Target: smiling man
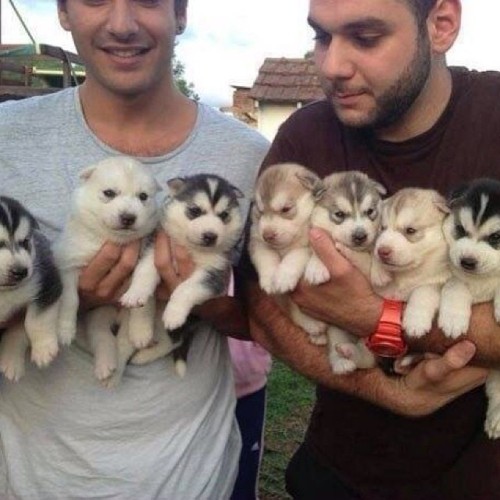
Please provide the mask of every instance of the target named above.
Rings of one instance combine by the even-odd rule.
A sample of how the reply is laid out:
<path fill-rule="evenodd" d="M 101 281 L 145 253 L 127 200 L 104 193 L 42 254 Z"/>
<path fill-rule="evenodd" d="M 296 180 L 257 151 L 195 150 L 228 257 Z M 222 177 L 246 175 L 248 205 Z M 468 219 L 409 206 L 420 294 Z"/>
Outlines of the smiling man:
<path fill-rule="evenodd" d="M 497 177 L 500 154 L 500 109 L 498 105 L 500 74 L 492 72 L 481 73 L 446 66 L 446 54 L 458 35 L 461 16 L 461 0 L 309 0 L 309 22 L 315 34 L 314 58 L 327 99 L 302 107 L 282 125 L 265 160 L 264 167 L 281 162 L 299 162 L 321 175 L 359 169 L 386 187 L 390 195 L 402 187 L 434 188 L 446 195 L 454 186 L 480 176 Z M 255 284 L 249 294 L 253 336 L 271 352 L 318 384 L 317 399 L 304 442 L 291 461 L 287 473 L 287 489 L 295 499 L 444 500 L 470 498 L 487 499 L 500 497 L 500 440 L 489 440 L 483 432 L 486 408 L 483 384 L 488 371 L 473 364 L 495 366 L 500 362 L 500 329 L 495 320 L 491 303 L 475 306 L 468 335 L 454 346 L 436 328 L 419 346 L 440 353 L 420 363 L 405 376 L 386 376 L 380 369 L 360 370 L 350 375 L 334 376 L 325 351 L 309 343 L 306 334 L 292 323 Z M 382 313 L 390 314 L 391 306 L 376 295 L 360 272 L 338 254 L 333 243 L 323 231 L 311 230 L 311 244 L 330 272 L 331 281 L 317 287 L 301 284 L 292 296 L 304 312 L 364 338 L 383 329 Z M 402 303 L 389 321 L 394 330 L 399 329 Z M 401 337 L 394 339 L 394 345 L 401 345 Z M 378 336 L 372 336 L 372 347 Z"/>
<path fill-rule="evenodd" d="M 189 353 L 186 376 L 182 379 L 175 374 L 171 355 L 143 366 L 129 365 L 116 389 L 102 388 L 93 374 L 93 358 L 76 344 L 64 349 L 46 370 L 38 370 L 29 362 L 24 377 L 17 383 L 10 383 L 0 375 L 0 499 L 42 500 L 88 498 L 131 499 L 222 499 L 230 496 L 236 476 L 241 443 L 234 414 L 235 396 L 226 338 L 219 333 L 244 331 L 247 323 L 236 300 L 227 297 L 215 299 L 196 312 L 205 321 L 195 333 Z M 126 154 L 140 159 L 164 187 L 170 178 L 204 172 L 223 176 L 244 193 L 249 193 L 268 144 L 259 134 L 205 105 L 191 101 L 176 88 L 172 74 L 172 57 L 176 37 L 185 30 L 187 0 L 58 0 L 60 24 L 72 33 L 78 52 L 86 63 L 87 77 L 82 87 L 0 106 L 0 179 L 3 191 L 25 203 L 39 220 L 43 231 L 53 238 L 60 234 L 70 207 L 70 194 L 79 183 L 79 172 L 85 167 L 110 156 Z M 79 289 L 81 302 L 88 308 L 101 303 L 117 303 L 138 257 L 138 242 L 122 248 L 108 243 L 80 274 Z M 185 251 L 173 247 L 177 266 L 172 265 L 170 245 L 162 232 L 156 238 L 155 260 L 163 281 L 158 293 L 163 299 L 189 272 L 192 265 Z"/>

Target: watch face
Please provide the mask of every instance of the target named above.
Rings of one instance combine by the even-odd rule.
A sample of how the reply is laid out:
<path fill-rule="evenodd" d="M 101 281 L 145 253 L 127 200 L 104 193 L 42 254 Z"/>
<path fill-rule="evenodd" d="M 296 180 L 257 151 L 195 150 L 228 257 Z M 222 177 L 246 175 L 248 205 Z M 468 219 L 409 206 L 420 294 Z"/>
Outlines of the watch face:
<path fill-rule="evenodd" d="M 394 358 L 398 357 L 402 355 L 406 352 L 406 346 L 402 338 L 384 339 L 378 339 L 376 335 L 372 335 L 368 340 L 366 344 L 369 349 L 377 356 L 382 357 Z"/>

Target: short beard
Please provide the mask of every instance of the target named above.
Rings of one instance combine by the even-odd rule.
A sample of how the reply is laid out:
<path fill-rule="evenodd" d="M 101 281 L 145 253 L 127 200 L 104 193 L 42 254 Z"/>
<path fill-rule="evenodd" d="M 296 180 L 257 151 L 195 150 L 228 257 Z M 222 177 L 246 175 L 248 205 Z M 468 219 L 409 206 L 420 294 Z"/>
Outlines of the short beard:
<path fill-rule="evenodd" d="M 398 122 L 409 110 L 421 93 L 428 79 L 431 68 L 431 61 L 429 41 L 426 36 L 419 36 L 416 53 L 398 80 L 383 94 L 377 100 L 377 106 L 371 123 L 366 125 L 372 129 L 384 129 Z"/>

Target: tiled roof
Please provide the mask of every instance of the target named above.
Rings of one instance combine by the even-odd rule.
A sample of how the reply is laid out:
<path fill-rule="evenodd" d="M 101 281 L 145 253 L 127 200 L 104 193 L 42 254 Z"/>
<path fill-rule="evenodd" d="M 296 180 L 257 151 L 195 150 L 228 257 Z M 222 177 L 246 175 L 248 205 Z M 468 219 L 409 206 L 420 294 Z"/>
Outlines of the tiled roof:
<path fill-rule="evenodd" d="M 311 59 L 287 58 L 266 58 L 263 64 L 259 70 L 259 73 L 250 92 L 250 97 L 259 101 L 290 102 L 308 102 L 320 99 L 324 97 L 316 71 L 314 63 Z"/>

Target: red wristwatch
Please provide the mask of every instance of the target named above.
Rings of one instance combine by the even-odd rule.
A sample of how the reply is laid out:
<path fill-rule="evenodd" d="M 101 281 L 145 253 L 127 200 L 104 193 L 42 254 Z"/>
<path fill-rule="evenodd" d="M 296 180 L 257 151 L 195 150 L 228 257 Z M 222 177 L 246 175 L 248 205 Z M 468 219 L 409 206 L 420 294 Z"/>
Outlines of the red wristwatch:
<path fill-rule="evenodd" d="M 366 342 L 367 347 L 376 355 L 382 357 L 396 358 L 406 353 L 407 347 L 406 343 L 402 335 L 402 325 L 401 320 L 403 303 L 398 301 L 388 300 L 384 299 L 383 310 L 376 329 L 374 333 L 369 336 Z"/>

